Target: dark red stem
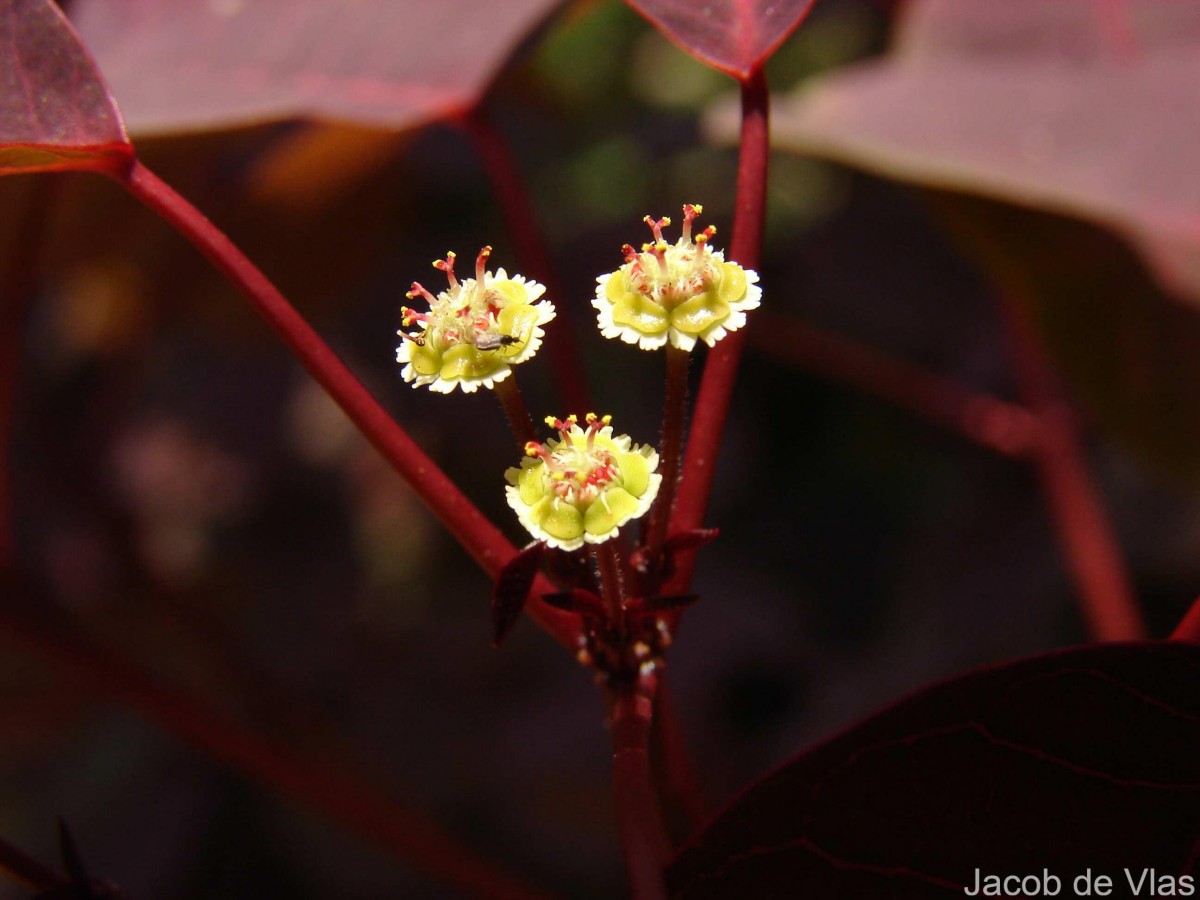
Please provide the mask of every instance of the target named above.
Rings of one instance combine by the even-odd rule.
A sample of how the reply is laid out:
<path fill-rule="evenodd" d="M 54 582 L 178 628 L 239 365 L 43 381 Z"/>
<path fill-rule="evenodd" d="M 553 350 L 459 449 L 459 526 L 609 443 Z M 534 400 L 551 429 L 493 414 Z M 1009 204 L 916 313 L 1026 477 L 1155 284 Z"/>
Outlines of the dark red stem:
<path fill-rule="evenodd" d="M 706 822 L 709 816 L 709 805 L 700 784 L 695 765 L 688 751 L 688 743 L 666 672 L 662 672 L 659 677 L 656 700 L 655 721 L 658 738 L 661 748 L 667 788 L 674 799 L 685 812 L 692 828 L 697 829 Z"/>
<path fill-rule="evenodd" d="M 525 186 L 518 163 L 508 144 L 480 104 L 460 120 L 473 140 L 500 204 L 522 273 L 546 286 L 548 298 L 555 304 L 557 315 L 552 336 L 547 340 L 544 349 L 553 369 L 561 395 L 570 411 L 581 414 L 589 410 L 589 397 L 573 324 L 575 312 L 557 279 L 544 236 L 537 224 L 538 218 Z"/>
<path fill-rule="evenodd" d="M 1016 373 L 1025 404 L 1038 418 L 1034 453 L 1042 485 L 1081 604 L 1083 617 L 1094 640 L 1141 640 L 1147 632 L 1135 598 L 1132 582 L 1098 488 L 1092 477 L 1073 410 L 1022 298 L 1010 293 L 1003 297 L 1003 311 Z"/>
<path fill-rule="evenodd" d="M 1137 62 L 1143 57 L 1144 52 L 1128 0 L 1093 0 L 1097 18 L 1097 25 L 1102 41 L 1112 58 L 1119 63 Z"/>
<path fill-rule="evenodd" d="M 391 417 L 262 272 L 207 218 L 142 164 L 136 161 L 124 177 L 115 176 L 132 194 L 186 237 L 243 292 L 249 301 L 315 379 L 341 407 L 355 425 L 404 478 L 419 497 L 490 576 L 495 577 L 517 551 Z M 543 578 L 527 608 L 534 619 L 562 644 L 573 649 L 579 630 L 577 619 L 543 603 L 536 597 L 554 590 Z"/>
<path fill-rule="evenodd" d="M 600 576 L 603 598 L 607 608 L 610 627 L 620 632 L 624 630 L 624 590 L 622 572 L 622 561 L 619 554 L 617 539 L 609 540 L 592 546 Z"/>
<path fill-rule="evenodd" d="M 682 477 L 672 516 L 670 531 L 674 533 L 702 527 L 745 338 L 746 329 L 726 335 L 708 354 L 689 433 Z M 769 141 L 768 128 L 769 96 L 765 75 L 760 67 L 741 83 L 742 117 L 737 192 L 732 238 L 727 257 L 747 268 L 758 268 L 765 218 Z M 672 579 L 672 590 L 684 590 L 690 582 L 695 553 L 682 554 L 676 577 Z"/>
<path fill-rule="evenodd" d="M 666 370 L 663 420 L 660 451 L 662 482 L 651 516 L 648 530 L 646 555 L 650 561 L 656 562 L 667 535 L 680 471 L 687 398 L 687 379 L 691 353 L 668 345 L 666 349 Z"/>
<path fill-rule="evenodd" d="M 652 719 L 652 698 L 627 687 L 612 698 L 611 728 L 613 745 L 613 790 L 621 840 L 629 876 L 632 900 L 666 900 L 663 872 L 670 851 L 651 777 L 648 746 Z"/>
<path fill-rule="evenodd" d="M 1028 458 L 1036 440 L 1037 418 L 1021 405 L 976 392 L 955 381 L 928 372 L 912 364 L 846 338 L 817 329 L 791 317 L 776 314 L 756 312 L 756 327 L 748 339 L 755 349 L 780 360 L 882 398 L 953 430 L 985 447 L 1014 458 Z"/>
<path fill-rule="evenodd" d="M 347 829 L 428 874 L 473 896 L 493 898 L 528 898 L 545 896 L 462 846 L 431 823 L 402 808 L 380 789 L 330 765 L 329 759 L 306 759 L 286 743 L 269 741 L 186 693 L 158 686 L 156 676 L 86 638 L 75 635 L 73 626 L 65 621 L 36 619 L 13 601 L 12 591 L 6 591 L 7 601 L 0 603 L 0 636 L 15 639 L 78 678 L 84 687 L 119 699 L 196 748 L 293 802 L 329 817 Z"/>
<path fill-rule="evenodd" d="M 503 409 L 512 431 L 522 449 L 528 442 L 537 442 L 537 435 L 514 372 L 501 382 L 496 383 L 493 390 Z"/>
<path fill-rule="evenodd" d="M 41 892 L 64 887 L 70 883 L 66 877 L 43 865 L 20 849 L 0 838 L 0 868 L 29 888 Z"/>
<path fill-rule="evenodd" d="M 1171 635 L 1169 640 L 1182 641 L 1200 644 L 1200 599 L 1196 600 Z"/>

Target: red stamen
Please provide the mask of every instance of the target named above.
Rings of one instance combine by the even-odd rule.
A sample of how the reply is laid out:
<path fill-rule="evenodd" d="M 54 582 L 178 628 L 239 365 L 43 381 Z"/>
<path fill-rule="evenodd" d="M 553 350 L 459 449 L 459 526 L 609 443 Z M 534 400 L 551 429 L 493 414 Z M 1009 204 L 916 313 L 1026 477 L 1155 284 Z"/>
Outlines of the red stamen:
<path fill-rule="evenodd" d="M 477 256 L 476 265 L 476 280 L 481 287 L 483 285 L 485 276 L 485 264 L 492 251 L 492 247 L 490 245 L 482 248 Z"/>
<path fill-rule="evenodd" d="M 692 240 L 691 233 L 691 227 L 694 220 L 702 211 L 703 207 L 697 204 L 684 204 L 683 208 L 684 218 L 682 229 L 682 237 L 685 242 L 689 242 Z"/>
<path fill-rule="evenodd" d="M 414 281 L 411 285 L 410 289 L 405 295 L 410 299 L 414 299 L 418 296 L 424 298 L 431 306 L 436 302 L 435 297 L 418 282 Z"/>
<path fill-rule="evenodd" d="M 453 251 L 449 251 L 446 256 L 445 260 L 437 260 L 433 262 L 433 266 L 446 274 L 449 283 L 452 288 L 459 288 L 459 283 L 455 275 L 454 267 L 456 255 Z"/>
<path fill-rule="evenodd" d="M 668 217 L 664 217 L 658 220 L 654 220 L 648 215 L 642 220 L 651 228 L 656 242 L 663 244 L 664 240 L 661 229 L 671 224 L 671 219 Z"/>

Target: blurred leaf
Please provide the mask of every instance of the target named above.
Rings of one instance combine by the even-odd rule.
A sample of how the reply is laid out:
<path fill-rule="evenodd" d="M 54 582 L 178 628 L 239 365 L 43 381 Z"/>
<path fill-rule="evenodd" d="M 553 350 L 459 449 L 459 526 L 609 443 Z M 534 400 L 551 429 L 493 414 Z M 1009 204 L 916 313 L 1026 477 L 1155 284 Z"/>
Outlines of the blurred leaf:
<path fill-rule="evenodd" d="M 0 58 L 0 173 L 65 170 L 114 170 L 129 162 L 133 154 L 116 107 L 85 49 L 55 4 L 47 0 L 0 0 L 0 44 L 8 48 Z"/>
<path fill-rule="evenodd" d="M 158 133 L 209 129 L 300 117 L 325 118 L 400 131 L 473 108 L 519 44 L 558 6 L 558 0 L 440 0 L 208 0 L 77 0 L 73 17 L 110 83 L 133 133 Z"/>
<path fill-rule="evenodd" d="M 1193 86 L 1200 80 L 1200 4 L 1158 0 L 1099 5 L 1092 0 L 1010 0 L 1004 3 L 916 0 L 907 7 L 895 46 L 888 58 L 833 74 L 777 106 L 772 117 L 776 144 L 794 151 L 830 157 L 893 178 L 994 197 L 1093 220 L 1118 230 L 1142 249 L 1168 288 L 1200 300 L 1200 175 L 1191 153 L 1200 140 L 1200 111 Z M 735 128 L 731 110 L 720 116 L 725 133 Z"/>
<path fill-rule="evenodd" d="M 745 79 L 760 66 L 802 21 L 812 6 L 813 0 L 711 0 L 702 4 L 688 0 L 627 0 L 666 36 L 688 53 L 708 64 L 740 79 Z"/>
<path fill-rule="evenodd" d="M 390 134 L 355 126 L 335 124 L 313 123 L 282 137 L 256 160 L 246 178 L 251 201 L 297 210 L 323 209 L 336 201 L 342 194 L 365 184 L 385 166 L 394 161 L 410 138 L 408 134 Z"/>
<path fill-rule="evenodd" d="M 975 873 L 1040 874 L 1043 866 L 1064 880 L 1063 897 L 1071 892 L 1071 879 L 1090 868 L 1124 887 L 1123 867 L 1131 867 L 1135 880 L 1147 867 L 1175 876 L 1200 872 L 1195 852 L 1200 831 L 1200 694 L 1194 689 L 1200 672 L 1200 647 L 1162 642 L 1082 647 L 1023 660 L 961 676 L 918 693 L 794 759 L 747 790 L 683 848 L 668 870 L 671 896 L 693 898 L 752 896 L 805 896 L 825 898 L 950 898 L 975 884 Z"/>
<path fill-rule="evenodd" d="M 1056 363 L 1092 416 L 1155 467 L 1200 484 L 1200 463 L 1194 449 L 1200 441 L 1200 352 L 1200 319 L 1194 309 L 1174 303 L 1165 297 L 1136 254 L 1112 235 L 1086 223 L 976 198 L 939 195 L 935 202 L 969 252 L 1014 300 L 1032 305 L 1035 320 L 1053 350 Z"/>

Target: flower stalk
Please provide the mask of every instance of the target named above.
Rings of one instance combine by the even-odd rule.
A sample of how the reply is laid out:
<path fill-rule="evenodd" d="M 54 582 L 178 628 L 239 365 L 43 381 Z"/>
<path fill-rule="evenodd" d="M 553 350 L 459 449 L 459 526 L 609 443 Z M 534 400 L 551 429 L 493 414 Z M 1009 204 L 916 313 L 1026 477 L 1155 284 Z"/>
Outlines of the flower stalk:
<path fill-rule="evenodd" d="M 700 528 L 703 522 L 745 339 L 743 330 L 725 337 L 708 355 L 690 427 L 681 483 L 671 516 L 670 533 Z M 761 252 L 765 218 L 767 177 L 769 156 L 769 95 L 764 71 L 759 67 L 741 83 L 741 134 L 735 212 L 729 255 L 745 267 L 757 268 Z M 690 583 L 694 565 L 694 552 L 681 555 L 676 574 L 671 580 L 670 592 L 683 593 Z"/>
<path fill-rule="evenodd" d="M 515 375 L 496 384 L 492 390 L 500 403 L 510 427 L 520 446 L 536 441 L 536 432 Z"/>
<path fill-rule="evenodd" d="M 651 566 L 656 566 L 666 538 L 679 477 L 682 455 L 688 387 L 687 381 L 690 352 L 669 345 L 666 349 L 666 369 L 662 435 L 660 447 L 663 481 L 659 496 L 650 516 L 646 545 L 645 558 Z"/>

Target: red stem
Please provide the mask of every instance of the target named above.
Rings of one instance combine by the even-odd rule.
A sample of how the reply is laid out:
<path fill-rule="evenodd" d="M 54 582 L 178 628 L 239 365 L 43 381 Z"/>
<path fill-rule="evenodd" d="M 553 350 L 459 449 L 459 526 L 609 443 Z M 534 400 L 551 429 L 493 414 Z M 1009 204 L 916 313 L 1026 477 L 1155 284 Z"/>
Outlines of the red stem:
<path fill-rule="evenodd" d="M 1102 42 L 1115 61 L 1122 63 L 1137 62 L 1144 54 L 1142 43 L 1132 16 L 1128 0 L 1094 0 L 1098 28 Z"/>
<path fill-rule="evenodd" d="M 629 688 L 617 693 L 612 701 L 613 781 L 614 798 L 623 850 L 629 875 L 633 900 L 666 900 L 663 871 L 670 852 L 650 772 L 648 744 L 651 727 L 652 699 Z"/>
<path fill-rule="evenodd" d="M 1171 635 L 1169 640 L 1189 642 L 1200 644 L 1200 599 L 1196 600 Z"/>
<path fill-rule="evenodd" d="M 1021 297 L 1009 294 L 1003 298 L 1003 310 L 1016 372 L 1025 403 L 1039 419 L 1034 453 L 1042 484 L 1091 636 L 1100 641 L 1140 639 L 1146 637 L 1146 628 L 1137 605 L 1131 580 L 1097 486 L 1091 476 L 1076 421 L 1062 386 Z"/>
<path fill-rule="evenodd" d="M 328 392 L 368 440 L 380 451 L 433 513 L 492 578 L 518 551 L 385 411 L 347 367 L 257 267 L 199 211 L 138 161 L 124 176 L 115 176 L 134 196 L 186 237 L 241 290 L 250 302 L 320 385 Z M 541 578 L 527 608 L 533 618 L 563 645 L 573 649 L 579 630 L 577 618 L 541 603 L 539 596 L 555 589 Z"/>
<path fill-rule="evenodd" d="M 656 701 L 656 712 L 655 721 L 662 754 L 668 788 L 678 804 L 683 808 L 693 829 L 697 829 L 709 819 L 709 805 L 700 784 L 695 765 L 688 751 L 686 735 L 676 707 L 675 698 L 665 671 L 659 677 Z"/>
<path fill-rule="evenodd" d="M 756 313 L 756 327 L 749 337 L 751 346 L 768 355 L 882 398 L 934 421 L 990 449 L 1010 457 L 1025 458 L 1031 454 L 1036 440 L 1037 419 L 1031 412 L 1017 404 L 979 393 L 955 381 L 928 372 L 906 361 L 892 357 L 876 349 L 818 329 L 790 317 L 771 313 Z"/>
<path fill-rule="evenodd" d="M 12 591 L 6 591 L 9 600 L 0 605 L 0 633 L 11 640 L 15 638 L 80 679 L 83 686 L 118 698 L 191 745 L 282 796 L 330 818 L 356 834 L 428 874 L 473 896 L 493 898 L 528 898 L 545 896 L 457 843 L 431 823 L 402 808 L 376 786 L 331 767 L 329 759 L 306 759 L 285 743 L 269 741 L 185 693 L 156 685 L 156 676 L 89 640 L 74 635 L 70 623 L 36 619 L 12 602 Z"/>
<path fill-rule="evenodd" d="M 70 884 L 70 880 L 64 876 L 42 864 L 22 850 L 0 838 L 0 868 L 29 888 L 42 892 L 64 887 Z"/>
<path fill-rule="evenodd" d="M 499 201 L 516 254 L 524 273 L 543 284 L 551 301 L 555 304 L 558 319 L 553 339 L 546 342 L 545 351 L 552 366 L 560 392 L 570 411 L 581 414 L 590 409 L 589 397 L 573 324 L 574 309 L 567 305 L 567 296 L 562 290 L 555 273 L 543 234 L 537 226 L 538 219 L 520 172 L 520 168 L 509 146 L 480 104 L 460 119 L 461 123 L 474 142 Z"/>
<path fill-rule="evenodd" d="M 493 390 L 503 409 L 510 427 L 523 451 L 526 444 L 537 440 L 537 435 L 514 372 L 501 382 L 495 384 Z"/>
<path fill-rule="evenodd" d="M 624 632 L 624 591 L 622 575 L 622 564 L 616 539 L 611 539 L 602 543 L 592 545 L 601 580 L 602 594 L 607 608 L 610 627 L 619 632 Z"/>
<path fill-rule="evenodd" d="M 746 329 L 727 334 L 708 355 L 690 428 L 681 484 L 675 504 L 670 529 L 672 533 L 699 528 L 703 522 L 745 338 Z M 736 204 L 729 258 L 747 268 L 758 268 L 765 217 L 769 142 L 768 126 L 769 96 L 765 75 L 760 67 L 741 83 L 742 117 Z M 681 554 L 676 576 L 672 580 L 671 592 L 682 592 L 690 583 L 695 553 Z"/>
<path fill-rule="evenodd" d="M 666 348 L 666 373 L 662 432 L 660 448 L 662 482 L 649 523 L 647 541 L 647 556 L 652 564 L 657 563 L 659 554 L 667 535 L 679 477 L 687 397 L 687 377 L 691 353 L 669 345 Z M 659 585 L 650 585 L 651 590 L 658 590 Z"/>

